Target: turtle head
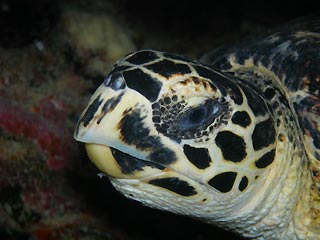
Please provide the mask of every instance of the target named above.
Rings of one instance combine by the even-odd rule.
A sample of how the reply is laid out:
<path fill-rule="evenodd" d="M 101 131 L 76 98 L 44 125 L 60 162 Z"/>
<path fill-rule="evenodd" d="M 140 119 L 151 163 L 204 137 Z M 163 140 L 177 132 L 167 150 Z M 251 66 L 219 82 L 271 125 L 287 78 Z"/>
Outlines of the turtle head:
<path fill-rule="evenodd" d="M 87 153 L 96 166 L 109 177 L 113 185 L 126 196 L 137 200 L 149 206 L 210 221 L 221 222 L 239 217 L 240 210 L 257 207 L 260 200 L 258 193 L 253 194 L 255 189 L 265 187 L 268 175 L 275 156 L 275 125 L 266 103 L 255 91 L 231 76 L 223 74 L 201 64 L 183 57 L 161 52 L 143 50 L 129 55 L 116 63 L 113 69 L 93 95 L 87 107 L 80 118 L 75 130 L 75 138 L 79 141 L 86 143 Z M 252 203 L 248 208 L 248 202 Z"/>

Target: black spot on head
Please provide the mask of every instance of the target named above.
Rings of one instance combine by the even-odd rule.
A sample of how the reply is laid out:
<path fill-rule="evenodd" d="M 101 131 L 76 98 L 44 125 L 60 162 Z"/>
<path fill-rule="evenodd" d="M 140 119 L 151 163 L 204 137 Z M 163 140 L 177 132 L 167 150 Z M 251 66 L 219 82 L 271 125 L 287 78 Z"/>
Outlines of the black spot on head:
<path fill-rule="evenodd" d="M 264 121 L 259 123 L 256 125 L 252 135 L 252 139 L 253 147 L 255 150 L 259 150 L 270 145 L 270 144 L 274 143 L 276 135 L 274 124 L 271 118 L 268 118 L 268 119 Z"/>
<path fill-rule="evenodd" d="M 120 130 L 121 140 L 127 144 L 135 147 L 140 150 L 146 150 L 151 152 L 149 157 L 151 162 L 152 161 L 156 162 L 160 164 L 169 164 L 177 160 L 175 153 L 171 150 L 165 147 L 160 140 L 159 136 L 154 136 L 150 135 L 150 130 L 145 126 L 143 121 L 145 117 L 143 117 L 139 108 L 134 110 L 130 109 L 124 113 L 122 118 L 118 125 L 118 129 Z"/>
<path fill-rule="evenodd" d="M 193 164 L 198 168 L 200 169 L 204 169 L 210 166 L 211 158 L 210 158 L 208 150 L 205 148 L 195 148 L 188 145 L 184 145 L 183 150 L 184 148 L 184 152 L 189 161 Z"/>
<path fill-rule="evenodd" d="M 155 52 L 151 51 L 140 51 L 135 53 L 126 59 L 127 62 L 131 62 L 130 63 L 139 65 L 153 61 L 159 58 L 156 54 Z"/>
<path fill-rule="evenodd" d="M 196 194 L 198 194 L 197 193 L 194 187 L 192 187 L 188 182 L 178 179 L 180 178 L 174 177 L 169 177 L 167 178 L 163 178 L 150 180 L 149 183 L 153 185 L 161 187 L 169 190 L 180 195 L 185 196 L 192 196 Z"/>
<path fill-rule="evenodd" d="M 215 176 L 211 179 L 208 182 L 209 185 L 214 188 L 223 193 L 229 192 L 233 187 L 237 174 L 236 172 L 224 172 Z"/>
<path fill-rule="evenodd" d="M 274 160 L 275 154 L 275 149 L 274 149 L 270 151 L 265 154 L 260 158 L 256 161 L 255 162 L 256 167 L 259 168 L 265 168 L 271 164 Z"/>
<path fill-rule="evenodd" d="M 245 176 L 243 176 L 239 184 L 239 190 L 242 191 L 243 191 L 247 188 L 248 184 L 248 178 Z"/>
<path fill-rule="evenodd" d="M 235 162 L 239 162 L 243 160 L 246 156 L 247 155 L 246 150 L 246 145 L 243 139 L 239 136 L 229 131 L 224 131 L 218 133 L 215 139 L 216 145 L 220 148 L 224 158 L 229 161 Z"/>
<path fill-rule="evenodd" d="M 172 75 L 177 74 L 186 74 L 191 73 L 191 71 L 187 64 L 176 63 L 165 59 L 165 60 L 160 61 L 152 64 L 146 65 L 144 66 L 148 69 L 152 70 L 152 71 L 161 75 L 167 78 L 168 78 Z"/>
<path fill-rule="evenodd" d="M 119 131 L 120 129 L 121 139 L 122 141 L 130 145 L 134 145 L 135 146 L 139 149 L 146 149 L 150 148 L 159 142 L 158 138 L 150 135 L 150 130 L 146 127 L 144 126 L 144 122 L 142 121 L 146 118 L 142 115 L 141 110 L 137 108 L 137 109 L 134 110 L 130 109 L 126 111 L 123 113 L 123 117 L 119 123 L 118 126 Z"/>
<path fill-rule="evenodd" d="M 243 90 L 246 96 L 248 104 L 255 116 L 259 116 L 264 115 L 268 112 L 265 104 L 262 98 L 252 89 L 248 89 L 244 87 Z"/>
<path fill-rule="evenodd" d="M 243 111 L 238 111 L 234 113 L 232 117 L 232 121 L 233 123 L 241 126 L 245 128 L 246 127 L 250 125 L 251 121 L 250 117 L 247 112 Z"/>
<path fill-rule="evenodd" d="M 85 128 L 93 118 L 97 110 L 103 101 L 102 98 L 100 101 L 100 94 L 99 96 L 95 98 L 95 99 L 90 105 L 85 113 L 79 122 L 79 125 L 82 121 Z"/>
<path fill-rule="evenodd" d="M 171 150 L 167 148 L 163 145 L 162 144 L 159 146 L 163 146 L 161 148 L 156 150 L 152 152 L 149 156 L 150 161 L 152 161 L 160 164 L 167 165 L 176 161 L 177 159 L 176 154 Z"/>
<path fill-rule="evenodd" d="M 137 69 L 133 70 L 122 72 L 128 87 L 137 91 L 147 98 L 149 101 L 154 102 L 157 98 L 162 86 L 162 83 L 158 80 L 145 73 L 141 70 L 140 69 Z"/>
<path fill-rule="evenodd" d="M 162 170 L 166 168 L 156 163 L 151 162 L 147 161 L 144 161 L 122 152 L 116 149 L 112 148 L 111 149 L 112 154 L 119 166 L 122 173 L 125 174 L 133 174 L 137 171 L 141 171 L 147 166 L 154 168 L 155 168 Z"/>
<path fill-rule="evenodd" d="M 102 111 L 102 116 L 98 119 L 97 124 L 99 124 L 102 120 L 106 114 L 114 110 L 114 108 L 118 105 L 122 98 L 124 94 L 124 93 L 119 94 L 121 95 L 112 98 L 106 101 L 102 108 L 101 113 Z"/>

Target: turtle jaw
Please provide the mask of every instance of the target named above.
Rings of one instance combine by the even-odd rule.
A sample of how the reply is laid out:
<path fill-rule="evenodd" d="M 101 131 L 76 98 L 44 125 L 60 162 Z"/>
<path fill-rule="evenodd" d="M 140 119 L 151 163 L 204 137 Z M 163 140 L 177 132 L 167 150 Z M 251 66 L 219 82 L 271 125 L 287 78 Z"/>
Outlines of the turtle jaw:
<path fill-rule="evenodd" d="M 74 137 L 77 141 L 85 143 L 87 153 L 92 162 L 104 173 L 111 177 L 118 178 L 132 179 L 145 178 L 152 174 L 159 174 L 164 168 L 165 164 L 157 163 L 157 159 L 162 157 L 163 150 L 158 147 L 160 141 L 155 130 L 152 127 L 152 121 L 149 114 L 152 110 L 149 101 L 143 96 L 128 88 L 115 91 L 113 89 L 102 84 L 96 91 L 91 98 L 87 107 L 83 112 L 75 128 Z M 147 168 L 151 170 L 146 171 L 142 171 Z"/>
<path fill-rule="evenodd" d="M 86 143 L 85 146 L 87 154 L 90 159 L 95 165 L 99 170 L 106 174 L 111 178 L 124 179 L 143 179 L 148 178 L 152 176 L 162 174 L 162 170 L 166 167 L 160 165 L 154 164 L 141 159 L 136 158 L 133 156 L 129 155 L 129 158 L 134 159 L 134 162 L 131 162 L 130 168 L 127 163 L 127 168 L 124 169 L 122 162 L 120 162 L 124 159 L 116 159 L 110 147 L 98 144 Z M 152 168 L 149 169 L 149 171 L 138 171 L 148 166 L 152 165 Z M 120 152 L 121 151 L 114 149 L 112 150 Z M 129 175 L 128 172 L 130 170 L 132 171 Z"/>
<path fill-rule="evenodd" d="M 89 143 L 86 143 L 85 146 L 89 159 L 93 162 L 98 169 L 109 176 L 117 178 L 125 178 L 126 175 L 125 175 L 121 172 L 119 167 L 115 159 L 112 154 L 110 147 L 102 145 Z"/>

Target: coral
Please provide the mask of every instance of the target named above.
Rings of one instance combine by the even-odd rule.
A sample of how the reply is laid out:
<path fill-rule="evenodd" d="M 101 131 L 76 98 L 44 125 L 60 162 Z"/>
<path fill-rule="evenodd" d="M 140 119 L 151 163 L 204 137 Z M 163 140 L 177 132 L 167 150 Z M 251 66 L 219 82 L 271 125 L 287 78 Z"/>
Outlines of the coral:
<path fill-rule="evenodd" d="M 103 13 L 79 11 L 73 9 L 66 11 L 62 18 L 61 23 L 64 29 L 64 33 L 63 37 L 65 42 L 70 46 L 71 52 L 75 55 L 77 59 L 81 59 L 83 61 L 81 65 L 83 71 L 92 74 L 105 74 L 119 58 L 137 49 L 136 48 L 129 36 L 128 31 L 124 26 L 120 24 L 120 20 L 116 18 L 110 13 L 111 9 L 108 11 Z"/>
<path fill-rule="evenodd" d="M 50 168 L 55 169 L 63 169 L 67 164 L 68 160 L 70 160 L 72 155 L 72 148 L 68 147 L 72 141 L 72 137 L 69 130 L 68 132 L 60 123 L 66 119 L 64 112 L 60 113 L 52 103 L 51 99 L 42 102 L 39 108 L 39 112 L 43 114 L 43 116 L 34 112 L 29 111 L 22 106 L 13 101 L 10 101 L 4 98 L 0 98 L 0 124 L 1 128 L 14 135 L 22 136 L 37 143 L 41 149 L 47 156 L 47 163 Z"/>
<path fill-rule="evenodd" d="M 54 28 L 50 29 L 52 33 L 30 41 L 29 36 L 27 41 L 19 40 L 16 48 L 3 48 L 0 44 L 0 239 L 121 239 L 118 233 L 108 227 L 108 220 L 104 217 L 96 216 L 92 207 L 87 204 L 83 191 L 77 188 L 80 180 L 87 177 L 80 174 L 85 171 L 80 169 L 84 158 L 80 156 L 80 146 L 73 138 L 73 129 L 80 111 L 86 104 L 94 87 L 92 80 L 98 78 L 103 82 L 104 69 L 111 68 L 115 58 L 119 58 L 134 47 L 129 38 L 116 22 L 109 20 L 109 15 L 103 14 L 99 17 L 92 14 L 85 14 L 77 10 L 66 10 L 61 6 L 61 12 L 57 14 L 57 22 L 51 25 L 57 26 L 58 30 Z M 113 45 L 109 42 L 104 43 L 104 38 L 120 32 L 121 41 L 117 40 Z M 105 35 L 106 28 L 101 28 L 100 22 L 107 23 L 110 35 Z M 92 37 L 88 41 L 83 39 L 89 32 Z M 15 46 L 13 41 L 7 46 Z M 86 16 L 85 20 L 81 20 L 81 16 Z M 10 21 L 6 26 L 10 29 Z M 90 32 L 83 31 L 90 28 Z M 7 5 L 9 12 L 11 6 Z M 48 34 L 48 30 L 42 32 Z M 97 40 L 94 36 L 100 36 Z M 22 42 L 28 45 L 21 45 Z"/>

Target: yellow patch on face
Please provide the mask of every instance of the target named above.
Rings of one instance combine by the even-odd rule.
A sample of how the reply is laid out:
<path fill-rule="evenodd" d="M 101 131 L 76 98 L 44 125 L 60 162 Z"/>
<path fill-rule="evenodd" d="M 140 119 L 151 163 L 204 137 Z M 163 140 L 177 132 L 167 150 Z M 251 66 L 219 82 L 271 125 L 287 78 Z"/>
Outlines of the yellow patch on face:
<path fill-rule="evenodd" d="M 116 161 L 113 156 L 109 147 L 102 145 L 87 143 L 85 145 L 88 156 L 93 163 L 98 167 L 98 169 L 110 176 L 120 178 L 127 178 L 125 174 L 122 173 Z"/>

